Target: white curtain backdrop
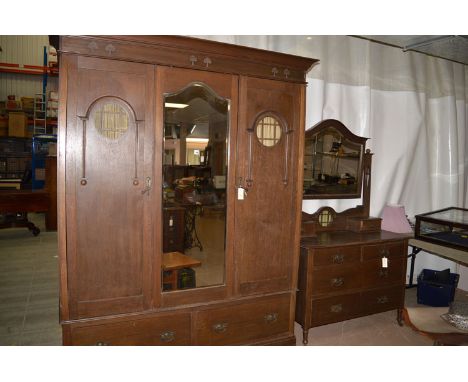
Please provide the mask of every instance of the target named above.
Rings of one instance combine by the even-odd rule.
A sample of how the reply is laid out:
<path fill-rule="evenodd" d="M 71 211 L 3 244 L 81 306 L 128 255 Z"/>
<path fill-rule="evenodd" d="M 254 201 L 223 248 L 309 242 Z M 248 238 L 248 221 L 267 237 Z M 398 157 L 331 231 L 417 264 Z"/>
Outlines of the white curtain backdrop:
<path fill-rule="evenodd" d="M 324 119 L 333 118 L 342 121 L 353 133 L 369 138 L 367 146 L 373 153 L 371 204 L 371 216 L 380 216 L 384 206 L 388 203 L 403 204 L 410 221 L 417 214 L 452 206 L 468 208 L 467 164 L 466 151 L 468 139 L 467 101 L 468 67 L 454 62 L 379 44 L 358 38 L 343 36 L 194 36 L 209 39 L 314 58 L 321 60 L 308 72 L 306 127 L 310 127 Z M 460 288 L 468 291 L 468 273 L 466 268 L 432 255 L 420 254 L 417 258 L 415 276 L 424 268 L 441 269 L 450 268 L 461 273 Z M 321 206 L 329 205 L 339 212 L 361 203 L 359 199 L 349 200 L 333 200 L 303 201 L 303 211 L 311 213 Z"/>

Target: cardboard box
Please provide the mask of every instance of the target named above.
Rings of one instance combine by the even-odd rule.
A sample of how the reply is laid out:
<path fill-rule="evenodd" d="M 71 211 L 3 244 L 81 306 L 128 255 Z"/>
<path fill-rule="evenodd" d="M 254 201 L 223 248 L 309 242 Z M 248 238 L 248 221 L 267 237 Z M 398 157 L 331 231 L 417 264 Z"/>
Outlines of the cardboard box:
<path fill-rule="evenodd" d="M 21 101 L 23 110 L 26 111 L 33 111 L 34 109 L 34 98 L 30 97 L 21 97 Z"/>
<path fill-rule="evenodd" d="M 53 142 L 49 142 L 48 145 L 48 155 L 51 156 L 57 156 L 57 144 Z"/>
<path fill-rule="evenodd" d="M 27 130 L 27 115 L 23 112 L 9 112 L 8 131 L 8 135 L 15 137 L 25 137 Z"/>
<path fill-rule="evenodd" d="M 8 118 L 0 116 L 0 136 L 8 136 Z"/>

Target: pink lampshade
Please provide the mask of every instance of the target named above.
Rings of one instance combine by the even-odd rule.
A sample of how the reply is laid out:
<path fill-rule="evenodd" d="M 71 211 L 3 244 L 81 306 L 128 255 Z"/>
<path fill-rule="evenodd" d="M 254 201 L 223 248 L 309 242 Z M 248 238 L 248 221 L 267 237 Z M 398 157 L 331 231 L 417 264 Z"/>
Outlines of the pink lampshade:
<path fill-rule="evenodd" d="M 387 231 L 398 233 L 412 233 L 412 229 L 407 219 L 405 212 L 404 206 L 400 205 L 388 204 L 384 208 L 381 218 L 382 218 L 381 229 Z"/>

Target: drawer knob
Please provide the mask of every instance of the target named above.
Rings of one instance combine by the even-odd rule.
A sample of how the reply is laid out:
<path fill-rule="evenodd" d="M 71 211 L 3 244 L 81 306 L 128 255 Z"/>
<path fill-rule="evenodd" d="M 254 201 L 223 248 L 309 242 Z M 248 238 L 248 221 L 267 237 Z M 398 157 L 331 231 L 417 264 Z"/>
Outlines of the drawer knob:
<path fill-rule="evenodd" d="M 96 346 L 107 346 L 110 344 L 103 342 L 98 342 L 97 341 Z"/>
<path fill-rule="evenodd" d="M 343 277 L 340 277 L 336 278 L 332 278 L 330 281 L 331 285 L 334 287 L 339 287 L 343 285 L 344 283 L 344 279 Z"/>
<path fill-rule="evenodd" d="M 218 324 L 214 324 L 212 328 L 217 333 L 222 333 L 226 332 L 228 325 L 227 323 L 216 323 Z"/>
<path fill-rule="evenodd" d="M 330 306 L 330 312 L 334 313 L 338 313 L 342 312 L 343 309 L 342 304 L 338 304 Z"/>
<path fill-rule="evenodd" d="M 270 323 L 276 322 L 278 319 L 278 313 L 269 313 L 264 316 L 264 318 L 265 322 Z"/>
<path fill-rule="evenodd" d="M 332 262 L 336 264 L 340 264 L 344 262 L 344 255 L 342 254 L 337 254 L 332 257 Z"/>
<path fill-rule="evenodd" d="M 380 304 L 384 304 L 388 302 L 389 300 L 387 296 L 381 296 L 377 298 L 377 303 Z"/>
<path fill-rule="evenodd" d="M 175 332 L 171 331 L 166 331 L 162 333 L 161 332 L 160 338 L 162 342 L 171 342 L 175 340 Z"/>

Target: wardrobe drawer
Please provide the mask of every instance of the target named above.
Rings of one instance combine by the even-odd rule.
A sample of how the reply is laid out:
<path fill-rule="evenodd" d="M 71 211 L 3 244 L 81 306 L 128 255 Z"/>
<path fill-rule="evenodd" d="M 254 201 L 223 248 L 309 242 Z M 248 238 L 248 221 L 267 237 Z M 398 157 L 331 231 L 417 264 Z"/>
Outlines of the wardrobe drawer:
<path fill-rule="evenodd" d="M 360 288 L 361 284 L 361 277 L 359 277 L 360 267 L 360 263 L 355 263 L 357 264 L 330 266 L 325 268 L 317 269 L 312 272 L 311 285 L 311 292 L 313 296 L 328 293 L 333 293 L 352 290 L 353 289 Z"/>
<path fill-rule="evenodd" d="M 72 327 L 71 331 L 72 345 L 124 345 L 128 346 L 135 345 L 190 345 L 190 314 L 185 313 L 183 314 L 174 314 L 157 317 L 137 319 L 130 319 L 125 321 L 110 323 L 103 323 L 94 325 L 77 327 Z"/>
<path fill-rule="evenodd" d="M 220 308 L 215 308 L 197 312 L 195 318 L 195 345 L 232 345 L 253 342 L 269 336 L 287 332 L 289 328 L 290 302 L 291 294 L 264 298 L 252 300 L 244 303 Z"/>
<path fill-rule="evenodd" d="M 360 296 L 359 293 L 355 293 L 339 296 L 320 299 L 313 299 L 311 306 L 311 326 L 316 326 L 345 320 L 356 316 L 360 314 L 359 300 Z"/>
<path fill-rule="evenodd" d="M 363 311 L 363 314 L 371 314 L 385 311 L 398 308 L 402 308 L 404 304 L 404 286 L 395 286 L 397 287 L 382 288 L 370 291 L 363 292 L 361 296 L 361 303 Z"/>
<path fill-rule="evenodd" d="M 387 260 L 387 268 L 382 268 L 382 261 L 380 258 L 367 261 L 363 264 L 363 287 L 366 288 L 390 286 L 390 285 L 398 283 L 403 284 L 405 280 L 406 263 L 407 261 L 406 257 L 392 257 Z"/>
<path fill-rule="evenodd" d="M 396 242 L 390 242 L 372 245 L 366 245 L 362 247 L 363 261 L 385 257 L 390 258 L 406 256 L 407 246 L 405 241 L 398 241 Z"/>
<path fill-rule="evenodd" d="M 356 263 L 360 261 L 360 246 L 341 246 L 343 247 L 323 248 L 317 249 L 313 251 L 313 266 L 322 266 L 343 264 L 344 265 L 352 263 Z"/>

